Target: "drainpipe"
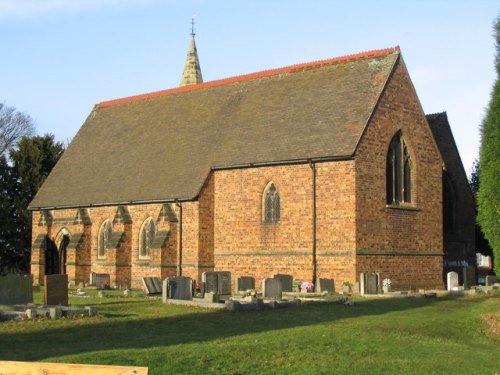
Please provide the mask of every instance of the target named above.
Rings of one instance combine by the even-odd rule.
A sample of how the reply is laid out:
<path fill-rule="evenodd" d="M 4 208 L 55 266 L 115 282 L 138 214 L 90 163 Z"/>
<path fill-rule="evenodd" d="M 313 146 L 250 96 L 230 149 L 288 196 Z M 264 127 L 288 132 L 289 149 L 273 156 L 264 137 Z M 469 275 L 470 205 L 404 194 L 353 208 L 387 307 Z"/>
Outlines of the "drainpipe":
<path fill-rule="evenodd" d="M 312 282 L 314 285 L 315 290 L 317 290 L 316 280 L 317 278 L 317 268 L 316 245 L 316 231 L 317 233 L 316 227 L 317 223 L 316 212 L 316 168 L 315 163 L 311 160 L 309 160 L 309 165 L 311 169 L 312 173 L 312 203 L 313 201 L 312 207 L 313 211 L 312 218 Z"/>
<path fill-rule="evenodd" d="M 183 253 L 182 255 L 183 249 L 183 209 L 182 204 L 177 201 L 175 202 L 178 208 L 179 206 L 179 248 L 178 259 L 177 272 L 177 276 L 182 276 L 182 265 Z"/>

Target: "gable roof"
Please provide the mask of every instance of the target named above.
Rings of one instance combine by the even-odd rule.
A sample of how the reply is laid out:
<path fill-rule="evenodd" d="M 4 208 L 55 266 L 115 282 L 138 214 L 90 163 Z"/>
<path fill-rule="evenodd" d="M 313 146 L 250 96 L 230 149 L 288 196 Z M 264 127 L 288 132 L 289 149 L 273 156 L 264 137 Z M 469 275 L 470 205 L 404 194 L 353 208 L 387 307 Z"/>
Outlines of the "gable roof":
<path fill-rule="evenodd" d="M 462 191 L 468 191 L 469 204 L 474 205 L 472 191 L 470 187 L 466 172 L 463 165 L 448 119 L 446 111 L 441 113 L 427 114 L 426 117 L 429 124 L 443 161 L 447 173 L 451 177 L 455 184 L 460 184 Z"/>
<path fill-rule="evenodd" d="M 30 205 L 30 209 L 44 209 L 94 206 L 195 199 L 211 169 L 272 162 L 292 162 L 305 159 L 351 157 L 400 54 L 398 47 L 271 70 L 100 103 L 95 107 Z"/>

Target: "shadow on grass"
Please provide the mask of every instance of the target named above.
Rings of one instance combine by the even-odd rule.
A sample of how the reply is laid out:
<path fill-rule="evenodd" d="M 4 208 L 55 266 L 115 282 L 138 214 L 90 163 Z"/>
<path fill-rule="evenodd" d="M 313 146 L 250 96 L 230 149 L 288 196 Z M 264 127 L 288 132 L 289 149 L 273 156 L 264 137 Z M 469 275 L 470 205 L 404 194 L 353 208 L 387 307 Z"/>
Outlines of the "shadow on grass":
<path fill-rule="evenodd" d="M 172 315 L 172 306 L 158 303 L 157 317 L 140 319 L 115 319 L 132 315 L 141 315 L 141 310 L 133 311 L 133 306 L 122 315 L 104 311 L 100 317 L 84 319 L 55 321 L 50 324 L 26 322 L 18 324 L 21 332 L 0 334 L 0 360 L 37 361 L 52 357 L 108 350 L 127 349 L 140 349 L 208 341 L 247 334 L 320 324 L 345 319 L 353 319 L 365 316 L 378 316 L 389 312 L 409 310 L 426 306 L 436 305 L 449 300 L 445 299 L 365 300 L 351 307 L 338 304 L 307 303 L 298 308 L 232 313 L 225 310 L 210 312 L 189 308 L 174 307 L 181 313 Z M 129 301 L 136 304 L 142 301 Z M 123 300 L 124 305 L 130 303 Z"/>

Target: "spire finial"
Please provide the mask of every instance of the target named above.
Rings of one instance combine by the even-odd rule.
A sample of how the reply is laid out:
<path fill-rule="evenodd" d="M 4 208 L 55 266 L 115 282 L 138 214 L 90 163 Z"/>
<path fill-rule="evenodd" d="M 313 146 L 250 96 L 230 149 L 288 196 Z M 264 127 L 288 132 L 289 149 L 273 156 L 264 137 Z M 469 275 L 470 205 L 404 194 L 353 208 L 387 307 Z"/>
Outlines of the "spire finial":
<path fill-rule="evenodd" d="M 191 39 L 185 66 L 181 80 L 180 86 L 184 86 L 194 84 L 202 83 L 203 81 L 200 67 L 196 48 L 195 39 L 195 29 L 194 27 L 196 15 L 194 14 L 191 20 Z"/>
<path fill-rule="evenodd" d="M 192 16 L 191 23 L 191 35 L 195 35 L 194 28 L 195 21 L 196 15 L 197 14 L 193 14 Z"/>

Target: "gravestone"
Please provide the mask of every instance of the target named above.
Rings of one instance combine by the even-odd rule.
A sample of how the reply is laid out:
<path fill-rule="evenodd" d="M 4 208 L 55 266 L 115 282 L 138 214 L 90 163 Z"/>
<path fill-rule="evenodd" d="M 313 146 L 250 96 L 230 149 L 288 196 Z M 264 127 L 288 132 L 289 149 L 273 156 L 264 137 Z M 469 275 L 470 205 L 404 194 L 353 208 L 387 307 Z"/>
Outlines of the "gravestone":
<path fill-rule="evenodd" d="M 142 278 L 143 285 L 147 293 L 151 295 L 160 294 L 162 293 L 162 288 L 160 279 L 156 277 L 146 277 Z"/>
<path fill-rule="evenodd" d="M 272 277 L 274 278 L 267 278 L 262 281 L 263 297 L 264 298 L 269 298 L 281 300 L 282 298 L 282 284 L 280 278 L 276 278 Z"/>
<path fill-rule="evenodd" d="M 366 291 L 365 278 L 365 273 L 360 273 L 359 282 L 359 292 L 361 295 L 365 295 Z"/>
<path fill-rule="evenodd" d="M 335 290 L 334 279 L 320 278 L 318 278 L 316 282 L 316 288 L 317 292 L 322 293 L 326 292 L 329 293 L 335 293 Z"/>
<path fill-rule="evenodd" d="M 94 274 L 94 282 L 95 286 L 101 289 L 108 288 L 109 288 L 110 284 L 110 275 L 108 274 L 96 274 L 98 273 Z"/>
<path fill-rule="evenodd" d="M 226 271 L 219 271 L 218 273 L 217 271 L 219 278 L 219 284 L 218 286 L 220 295 L 229 295 L 232 293 L 231 282 L 231 273 Z"/>
<path fill-rule="evenodd" d="M 368 294 L 378 294 L 378 274 L 374 273 L 366 275 L 365 276 L 365 293 Z"/>
<path fill-rule="evenodd" d="M 25 304 L 33 302 L 33 296 L 32 279 L 30 275 L 25 276 L 21 275 L 15 275 L 9 274 L 4 276 L 0 276 L 0 305 L 3 304 L 7 305 L 14 304 Z"/>
<path fill-rule="evenodd" d="M 498 282 L 498 278 L 496 276 L 492 275 L 487 275 L 485 278 L 485 285 L 488 286 L 492 286 L 496 283 Z"/>
<path fill-rule="evenodd" d="M 44 277 L 45 283 L 45 304 L 50 305 L 57 305 L 68 306 L 68 275 L 47 275 Z"/>
<path fill-rule="evenodd" d="M 156 277 L 153 277 L 152 280 L 153 284 L 157 294 L 161 294 L 162 292 L 162 284 L 160 278 Z"/>
<path fill-rule="evenodd" d="M 204 293 L 215 293 L 221 295 L 230 295 L 232 291 L 231 290 L 231 273 L 226 271 L 218 271 L 216 272 L 204 272 L 202 275 L 202 281 L 204 285 Z"/>
<path fill-rule="evenodd" d="M 292 275 L 282 274 L 276 274 L 272 276 L 272 277 L 281 281 L 282 289 L 283 292 L 292 292 L 293 290 L 293 277 Z"/>
<path fill-rule="evenodd" d="M 475 274 L 475 268 L 470 266 L 468 267 L 463 268 L 463 282 L 464 290 L 468 290 L 471 286 L 476 285 Z"/>
<path fill-rule="evenodd" d="M 178 276 L 177 277 L 167 278 L 164 283 L 163 288 L 163 296 L 168 299 L 187 300 L 192 300 L 193 292 L 193 281 L 190 277 Z"/>
<path fill-rule="evenodd" d="M 255 277 L 243 276 L 237 279 L 236 291 L 242 291 L 251 290 L 255 289 Z"/>
<path fill-rule="evenodd" d="M 204 284 L 204 292 L 207 293 L 218 293 L 218 276 L 216 272 L 204 272 L 202 275 L 202 281 Z"/>
<path fill-rule="evenodd" d="M 459 282 L 458 273 L 457 273 L 453 271 L 448 273 L 447 274 L 447 290 L 449 291 L 453 290 L 454 287 L 458 287 L 459 286 Z"/>

